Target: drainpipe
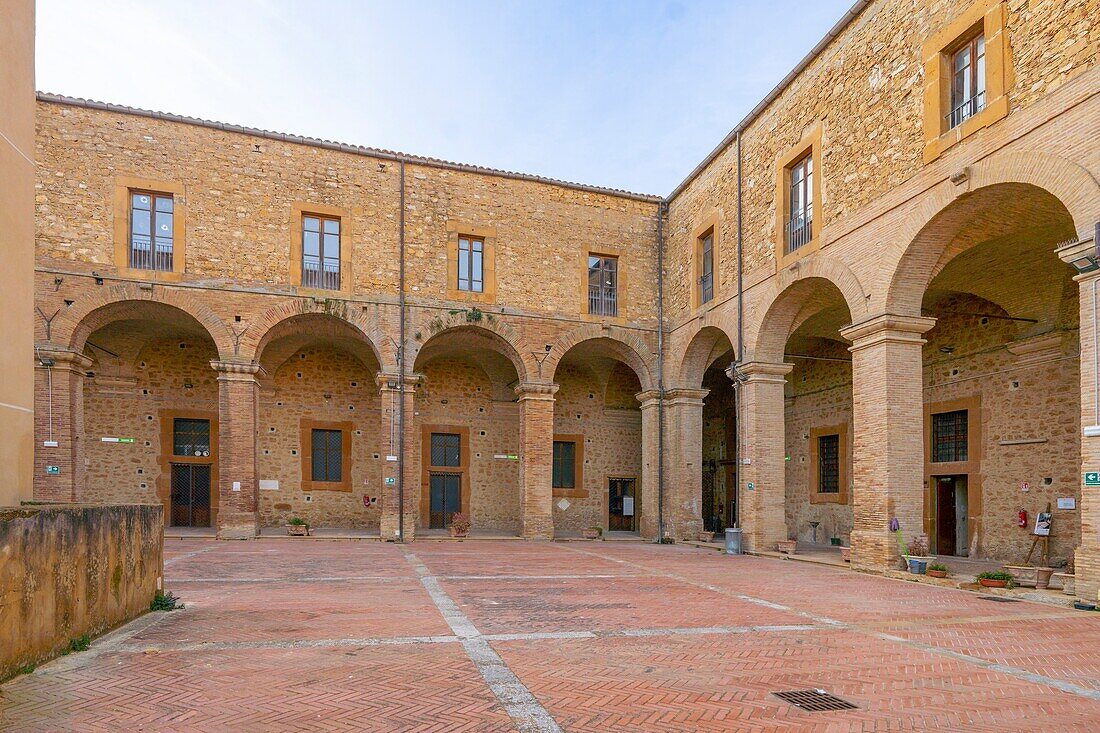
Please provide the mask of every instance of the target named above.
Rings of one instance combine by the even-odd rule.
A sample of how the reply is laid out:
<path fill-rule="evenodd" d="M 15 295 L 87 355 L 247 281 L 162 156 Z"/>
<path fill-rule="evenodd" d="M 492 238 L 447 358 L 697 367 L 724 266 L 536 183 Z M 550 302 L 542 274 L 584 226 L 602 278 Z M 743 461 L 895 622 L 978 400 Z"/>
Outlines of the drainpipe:
<path fill-rule="evenodd" d="M 398 369 L 398 463 L 397 486 L 399 516 L 398 539 L 400 543 L 404 543 L 404 506 L 405 426 L 405 374 L 406 330 L 405 273 L 405 159 L 399 161 L 400 194 L 399 198 L 399 341 L 397 357 Z"/>
<path fill-rule="evenodd" d="M 736 423 L 734 452 L 736 484 L 735 488 L 734 515 L 731 519 L 733 527 L 739 527 L 741 502 L 740 492 L 742 463 L 741 457 L 742 441 L 742 400 L 737 368 L 742 364 L 744 355 L 743 344 L 743 259 L 742 194 L 742 161 L 741 132 L 739 128 L 736 134 L 737 202 L 737 217 L 736 221 L 737 235 L 737 291 L 736 295 L 737 305 L 737 344 L 735 357 L 733 378 L 735 391 L 735 419 Z"/>
<path fill-rule="evenodd" d="M 664 508 L 664 460 L 665 456 L 664 445 L 664 372 L 664 275 L 663 266 L 665 242 L 663 226 L 667 203 L 663 201 L 658 204 L 657 217 L 657 275 L 658 297 L 657 309 L 658 321 L 658 349 L 657 372 L 658 404 L 658 544 L 665 540 Z"/>

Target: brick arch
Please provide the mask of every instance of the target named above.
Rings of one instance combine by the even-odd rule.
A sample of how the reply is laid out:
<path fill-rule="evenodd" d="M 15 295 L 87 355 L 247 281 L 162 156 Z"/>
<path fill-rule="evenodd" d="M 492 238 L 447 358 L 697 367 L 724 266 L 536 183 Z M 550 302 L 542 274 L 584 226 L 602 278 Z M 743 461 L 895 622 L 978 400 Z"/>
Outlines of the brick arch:
<path fill-rule="evenodd" d="M 293 299 L 270 308 L 248 324 L 241 338 L 237 357 L 255 361 L 259 360 L 265 347 L 279 332 L 279 326 L 299 316 L 312 315 L 331 318 L 352 328 L 370 348 L 383 371 L 396 371 L 397 360 L 394 347 L 382 331 L 378 316 L 370 317 L 360 309 L 342 301 L 326 301 L 319 303 L 312 299 Z"/>
<path fill-rule="evenodd" d="M 918 209 L 906 218 L 906 224 L 895 239 L 897 249 L 896 264 L 885 297 L 885 312 L 919 316 L 922 298 L 957 230 L 975 212 L 966 210 L 969 202 L 972 206 L 978 195 L 989 195 L 997 185 L 1019 184 L 1055 198 L 1060 203 L 1078 238 L 1091 236 L 1094 222 L 1100 218 L 1100 183 L 1084 168 L 1059 156 L 1035 151 L 1021 151 L 990 157 L 966 170 L 966 180 L 960 183 L 944 182 L 923 199 Z"/>
<path fill-rule="evenodd" d="M 552 379 L 561 360 L 570 349 L 586 341 L 601 341 L 607 344 L 615 357 L 633 369 L 639 380 L 644 391 L 656 388 L 656 383 L 651 366 L 651 359 L 646 359 L 642 354 L 650 354 L 649 348 L 637 334 L 613 327 L 607 330 L 599 324 L 589 324 L 569 331 L 552 344 L 550 355 L 543 364 L 543 375 Z"/>
<path fill-rule="evenodd" d="M 796 328 L 808 318 L 830 306 L 824 303 L 815 308 L 815 304 L 827 299 L 830 294 L 838 295 L 846 305 L 851 319 L 854 304 L 845 296 L 844 291 L 832 280 L 817 276 L 798 278 L 768 300 L 764 314 L 754 325 L 746 330 L 746 343 L 751 345 L 751 353 L 746 359 L 774 363 L 782 363 L 787 341 Z M 859 315 L 863 314 L 866 305 L 860 303 Z"/>
<path fill-rule="evenodd" d="M 732 348 L 736 349 L 736 336 L 731 336 L 728 330 L 717 324 L 710 324 L 705 321 L 697 326 L 679 360 L 674 357 L 673 363 L 679 363 L 679 368 L 675 383 L 683 387 L 694 389 L 701 388 L 705 372 L 721 353 L 715 354 L 715 350 L 728 342 Z"/>
<path fill-rule="evenodd" d="M 52 341 L 66 344 L 74 351 L 82 353 L 87 337 L 110 322 L 141 316 L 142 304 L 155 303 L 173 308 L 186 314 L 200 324 L 214 343 L 220 358 L 230 358 L 234 352 L 234 337 L 228 327 L 212 309 L 201 303 L 185 290 L 155 286 L 148 290 L 132 283 L 122 283 L 104 288 L 98 295 L 83 302 L 79 302 L 62 314 L 53 328 Z"/>
<path fill-rule="evenodd" d="M 407 368 L 411 370 L 423 348 L 433 340 L 445 334 L 467 332 L 484 337 L 483 342 L 492 346 L 512 363 L 520 381 L 526 381 L 529 374 L 533 373 L 529 359 L 525 358 L 520 348 L 521 340 L 518 333 L 512 326 L 489 314 L 483 314 L 480 320 L 471 320 L 467 311 L 460 311 L 433 319 L 426 325 L 427 334 L 418 330 L 408 344 Z"/>

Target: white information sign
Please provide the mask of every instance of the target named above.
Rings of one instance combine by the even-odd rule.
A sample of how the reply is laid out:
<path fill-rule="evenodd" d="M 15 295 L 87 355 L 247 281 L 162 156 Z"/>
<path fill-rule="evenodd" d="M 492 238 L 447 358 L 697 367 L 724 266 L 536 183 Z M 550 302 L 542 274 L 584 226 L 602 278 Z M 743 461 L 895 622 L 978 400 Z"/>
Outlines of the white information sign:
<path fill-rule="evenodd" d="M 622 512 L 623 516 L 634 516 L 634 497 L 627 496 L 623 498 L 623 508 Z"/>

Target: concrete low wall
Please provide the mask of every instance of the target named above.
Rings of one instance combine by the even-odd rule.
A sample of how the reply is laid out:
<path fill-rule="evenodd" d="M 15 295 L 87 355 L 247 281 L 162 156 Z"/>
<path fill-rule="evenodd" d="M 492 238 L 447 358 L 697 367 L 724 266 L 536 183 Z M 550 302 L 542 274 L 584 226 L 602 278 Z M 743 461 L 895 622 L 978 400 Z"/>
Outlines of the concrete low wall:
<path fill-rule="evenodd" d="M 87 506 L 83 505 L 45 505 L 41 506 L 0 507 L 0 681 L 7 678 L 26 665 L 40 663 L 58 654 L 73 638 L 101 633 L 147 611 L 163 575 L 163 511 L 160 505 Z"/>

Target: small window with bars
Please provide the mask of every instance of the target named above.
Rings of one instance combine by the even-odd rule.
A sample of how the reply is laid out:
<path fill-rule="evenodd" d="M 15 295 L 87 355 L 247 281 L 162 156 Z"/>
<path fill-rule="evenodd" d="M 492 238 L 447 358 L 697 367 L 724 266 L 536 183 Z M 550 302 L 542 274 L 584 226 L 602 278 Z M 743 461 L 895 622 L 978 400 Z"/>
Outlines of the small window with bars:
<path fill-rule="evenodd" d="M 330 290 L 341 290 L 341 223 L 339 218 L 308 214 L 302 217 L 302 256 L 301 285 L 306 287 Z"/>
<path fill-rule="evenodd" d="M 136 191 L 132 191 L 130 198 L 129 268 L 171 272 L 173 268 L 174 226 L 174 197 L 170 194 Z"/>
<path fill-rule="evenodd" d="M 343 431 L 328 429 L 313 429 L 311 433 L 311 480 L 317 482 L 343 482 Z"/>
<path fill-rule="evenodd" d="M 931 418 L 932 426 L 932 463 L 968 461 L 968 410 L 959 410 L 949 412 L 933 414 Z"/>
<path fill-rule="evenodd" d="M 573 489 L 576 485 L 576 443 L 572 441 L 554 441 L 553 446 L 552 477 L 552 488 Z"/>
<path fill-rule="evenodd" d="M 458 290 L 479 293 L 484 292 L 484 261 L 485 245 L 483 239 L 474 237 L 460 236 L 458 243 Z"/>
<path fill-rule="evenodd" d="M 589 290 L 588 297 L 589 313 L 594 315 L 617 316 L 618 312 L 617 287 L 618 283 L 617 266 L 617 257 L 608 256 L 590 255 L 588 259 L 588 276 Z"/>
<path fill-rule="evenodd" d="M 459 434 L 433 433 L 431 437 L 431 467 L 461 467 L 461 438 Z"/>
<path fill-rule="evenodd" d="M 204 419 L 174 418 L 173 423 L 173 455 L 180 457 L 210 457 L 211 445 L 211 439 L 210 421 Z"/>
<path fill-rule="evenodd" d="M 789 168 L 788 203 L 789 218 L 785 225 L 786 254 L 792 253 L 812 240 L 814 175 L 812 150 Z"/>
<path fill-rule="evenodd" d="M 714 293 L 714 231 L 710 230 L 701 238 L 700 255 L 700 305 L 704 304 L 713 299 Z"/>
<path fill-rule="evenodd" d="M 822 435 L 817 438 L 818 474 L 818 483 L 817 492 L 823 494 L 840 494 L 840 434 L 831 434 L 829 435 Z"/>

